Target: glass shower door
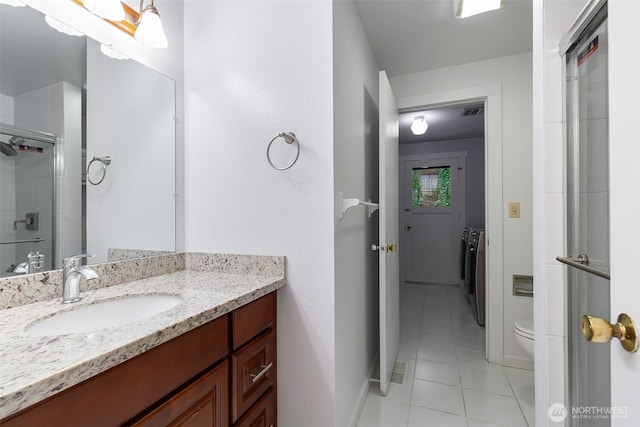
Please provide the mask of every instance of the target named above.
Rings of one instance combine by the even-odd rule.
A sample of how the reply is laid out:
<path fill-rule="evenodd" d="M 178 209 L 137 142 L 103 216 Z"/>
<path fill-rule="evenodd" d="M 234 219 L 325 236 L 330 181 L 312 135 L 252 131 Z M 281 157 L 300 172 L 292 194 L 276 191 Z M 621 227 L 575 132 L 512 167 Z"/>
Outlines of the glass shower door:
<path fill-rule="evenodd" d="M 610 426 L 609 416 L 592 408 L 610 408 L 610 375 L 611 365 L 609 345 L 593 345 L 583 337 L 581 318 L 586 313 L 610 320 L 609 245 L 609 187 L 608 124 L 608 49 L 606 5 L 590 21 L 566 53 L 566 73 L 567 191 L 567 248 L 570 268 L 567 268 L 568 297 L 569 371 L 570 380 L 568 417 L 572 426 Z"/>
<path fill-rule="evenodd" d="M 4 149 L 0 155 L 0 277 L 5 277 L 42 271 L 52 270 L 54 266 L 54 206 L 55 154 L 54 135 L 23 129 L 0 123 L 0 142 Z"/>

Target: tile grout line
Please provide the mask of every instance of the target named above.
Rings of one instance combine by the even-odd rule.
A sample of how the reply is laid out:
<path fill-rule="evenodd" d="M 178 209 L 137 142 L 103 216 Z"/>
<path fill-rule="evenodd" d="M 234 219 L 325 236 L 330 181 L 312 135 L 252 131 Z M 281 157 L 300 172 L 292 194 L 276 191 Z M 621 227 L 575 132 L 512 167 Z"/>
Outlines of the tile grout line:
<path fill-rule="evenodd" d="M 504 370 L 504 366 L 502 366 L 502 369 L 504 373 L 511 388 L 521 413 L 525 423 L 528 427 L 532 427 L 530 426 L 529 425 L 529 421 L 526 416 L 520 402 L 520 398 L 516 395 L 515 389 L 511 381 L 511 380 Z"/>

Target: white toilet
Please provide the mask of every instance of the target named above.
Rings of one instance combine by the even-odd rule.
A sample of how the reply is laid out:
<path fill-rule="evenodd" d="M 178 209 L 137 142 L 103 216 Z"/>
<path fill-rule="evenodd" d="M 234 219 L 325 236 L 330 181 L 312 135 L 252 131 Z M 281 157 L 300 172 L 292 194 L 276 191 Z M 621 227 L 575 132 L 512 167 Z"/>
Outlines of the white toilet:
<path fill-rule="evenodd" d="M 516 320 L 514 324 L 513 330 L 517 340 L 524 350 L 534 359 L 534 337 L 533 320 Z"/>

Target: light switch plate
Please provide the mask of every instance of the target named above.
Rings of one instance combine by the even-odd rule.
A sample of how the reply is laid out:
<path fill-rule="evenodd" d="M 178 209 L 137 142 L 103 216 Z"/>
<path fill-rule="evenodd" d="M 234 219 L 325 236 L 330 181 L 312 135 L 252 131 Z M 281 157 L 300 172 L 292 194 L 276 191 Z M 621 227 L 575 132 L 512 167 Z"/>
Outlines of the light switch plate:
<path fill-rule="evenodd" d="M 509 218 L 520 218 L 520 203 L 518 202 L 509 202 L 508 205 L 508 214 Z"/>

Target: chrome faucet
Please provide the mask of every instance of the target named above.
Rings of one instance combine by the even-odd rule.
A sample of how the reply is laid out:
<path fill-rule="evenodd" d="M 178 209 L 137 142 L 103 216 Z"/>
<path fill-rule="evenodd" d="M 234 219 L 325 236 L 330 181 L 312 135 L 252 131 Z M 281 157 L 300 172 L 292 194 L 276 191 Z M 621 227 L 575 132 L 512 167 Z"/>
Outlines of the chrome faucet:
<path fill-rule="evenodd" d="M 90 267 L 80 265 L 80 260 L 84 258 L 94 257 L 95 255 L 82 254 L 66 258 L 63 261 L 63 295 L 62 303 L 72 303 L 80 300 L 79 292 L 80 276 L 84 277 L 87 280 L 95 279 L 99 277 L 97 273 Z"/>

